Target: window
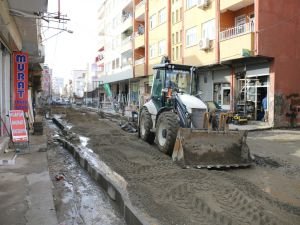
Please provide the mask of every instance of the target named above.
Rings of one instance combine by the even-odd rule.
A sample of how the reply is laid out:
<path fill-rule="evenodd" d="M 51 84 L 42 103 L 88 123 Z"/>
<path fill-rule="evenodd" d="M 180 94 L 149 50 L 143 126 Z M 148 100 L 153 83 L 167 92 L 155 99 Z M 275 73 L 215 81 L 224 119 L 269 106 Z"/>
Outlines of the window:
<path fill-rule="evenodd" d="M 179 34 L 180 33 L 176 32 L 176 44 L 179 43 Z"/>
<path fill-rule="evenodd" d="M 173 32 L 172 37 L 172 43 L 174 46 L 175 42 L 175 37 L 173 36 L 175 36 Z"/>
<path fill-rule="evenodd" d="M 165 71 L 163 70 L 154 70 L 154 76 L 155 76 L 152 89 L 152 96 L 159 97 L 163 96 L 162 95 L 162 89 L 165 75 Z"/>
<path fill-rule="evenodd" d="M 156 25 L 156 14 L 155 14 L 151 16 L 150 19 L 150 29 L 153 29 Z"/>
<path fill-rule="evenodd" d="M 183 35 L 182 37 L 183 34 L 181 29 L 180 31 L 180 44 L 182 41 L 182 39 Z"/>
<path fill-rule="evenodd" d="M 255 26 L 254 27 L 255 17 L 254 12 L 249 15 L 250 29 L 251 32 L 254 32 Z"/>
<path fill-rule="evenodd" d="M 165 40 L 161 40 L 160 42 L 159 40 L 158 47 L 158 55 L 162 55 L 166 53 L 166 41 Z"/>
<path fill-rule="evenodd" d="M 197 31 L 196 27 L 195 27 L 188 29 L 186 32 L 186 46 L 189 47 L 193 45 L 197 44 Z"/>
<path fill-rule="evenodd" d="M 228 83 L 214 83 L 214 85 L 213 100 L 218 103 L 218 104 L 222 106 L 223 109 L 230 109 L 230 92 L 231 94 L 230 84 Z"/>
<path fill-rule="evenodd" d="M 105 66 L 105 72 L 108 73 L 112 70 L 111 69 L 112 63 L 110 62 L 108 63 L 106 63 Z"/>
<path fill-rule="evenodd" d="M 115 69 L 115 60 L 113 60 L 112 63 L 112 69 Z"/>
<path fill-rule="evenodd" d="M 237 34 L 240 34 L 245 32 L 246 16 L 244 15 L 240 15 L 242 16 L 237 16 L 235 19 L 235 25 L 237 28 Z"/>
<path fill-rule="evenodd" d="M 177 8 L 176 13 L 176 22 L 180 21 L 179 20 L 179 10 Z"/>
<path fill-rule="evenodd" d="M 215 19 L 208 21 L 202 24 L 202 39 L 204 39 L 208 38 L 210 40 L 214 40 L 215 38 Z"/>
<path fill-rule="evenodd" d="M 161 24 L 165 22 L 166 22 L 166 9 L 165 8 L 161 10 L 160 10 L 158 14 L 159 20 L 159 24 Z"/>
<path fill-rule="evenodd" d="M 150 54 L 150 58 L 152 58 L 156 56 L 156 44 L 152 44 L 152 46 L 151 44 L 149 48 L 150 50 L 149 49 Z"/>
<path fill-rule="evenodd" d="M 179 57 L 182 58 L 182 45 L 180 45 L 179 50 L 180 54 L 179 52 Z"/>
<path fill-rule="evenodd" d="M 191 8 L 196 5 L 197 5 L 198 1 L 199 0 L 186 0 L 186 5 L 187 9 Z"/>
<path fill-rule="evenodd" d="M 119 68 L 120 67 L 119 63 L 120 65 L 120 59 L 118 57 L 116 60 L 116 68 Z"/>
<path fill-rule="evenodd" d="M 182 21 L 183 17 L 183 14 L 182 7 L 180 7 L 180 19 L 179 17 L 180 21 Z"/>
<path fill-rule="evenodd" d="M 176 59 L 178 59 L 179 55 L 178 49 L 179 49 L 177 45 L 176 50 Z"/>
<path fill-rule="evenodd" d="M 172 51 L 172 58 L 174 62 L 175 59 L 175 48 L 173 46 Z"/>
<path fill-rule="evenodd" d="M 175 12 L 173 10 L 172 15 L 172 22 L 174 25 L 175 21 Z"/>

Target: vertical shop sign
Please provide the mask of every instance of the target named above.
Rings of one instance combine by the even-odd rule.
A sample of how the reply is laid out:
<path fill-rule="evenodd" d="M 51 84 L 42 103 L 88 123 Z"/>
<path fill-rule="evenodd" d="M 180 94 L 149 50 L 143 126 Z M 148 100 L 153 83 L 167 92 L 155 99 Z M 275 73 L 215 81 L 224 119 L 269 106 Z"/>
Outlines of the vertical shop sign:
<path fill-rule="evenodd" d="M 13 106 L 15 110 L 22 110 L 25 112 L 29 111 L 28 110 L 28 54 L 23 52 L 14 52 L 13 55 L 13 65 L 14 71 L 13 69 L 14 77 L 14 92 L 13 99 L 14 97 L 14 102 Z"/>

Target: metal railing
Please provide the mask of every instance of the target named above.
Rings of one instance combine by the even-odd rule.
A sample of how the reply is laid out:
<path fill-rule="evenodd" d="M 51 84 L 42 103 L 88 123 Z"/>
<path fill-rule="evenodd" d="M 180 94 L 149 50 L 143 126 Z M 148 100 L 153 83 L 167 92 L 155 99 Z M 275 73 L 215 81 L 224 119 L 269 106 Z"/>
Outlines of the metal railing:
<path fill-rule="evenodd" d="M 137 9 L 145 4 L 145 0 L 141 0 L 135 7 Z"/>
<path fill-rule="evenodd" d="M 146 63 L 145 62 L 145 58 L 143 58 L 145 57 L 141 58 L 137 60 L 135 60 L 135 66 L 142 64 Z"/>
<path fill-rule="evenodd" d="M 247 23 L 246 23 L 220 32 L 220 41 L 229 39 L 242 35 L 249 33 L 254 32 L 255 27 L 254 25 L 254 21 L 251 22 Z"/>
<path fill-rule="evenodd" d="M 120 42 L 122 43 L 120 44 L 125 45 L 131 42 L 132 40 L 132 36 L 129 36 L 127 37 Z"/>

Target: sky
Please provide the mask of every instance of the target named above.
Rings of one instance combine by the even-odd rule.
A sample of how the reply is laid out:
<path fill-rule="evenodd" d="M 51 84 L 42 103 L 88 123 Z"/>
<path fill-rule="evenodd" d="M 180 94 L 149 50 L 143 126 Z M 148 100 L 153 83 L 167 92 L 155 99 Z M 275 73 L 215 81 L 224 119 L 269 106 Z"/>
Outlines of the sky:
<path fill-rule="evenodd" d="M 62 77 L 66 80 L 71 78 L 71 71 L 78 69 L 87 69 L 87 65 L 93 63 L 97 52 L 97 12 L 100 0 L 60 0 L 60 8 L 61 14 L 66 15 L 70 19 L 64 27 L 60 24 L 56 23 L 46 23 L 42 26 L 54 27 L 74 31 L 71 33 L 57 29 L 49 28 L 50 29 L 44 27 L 43 37 L 45 48 L 45 65 L 48 65 L 53 71 L 53 77 Z M 48 12 L 54 13 L 58 12 L 58 0 L 48 0 Z"/>

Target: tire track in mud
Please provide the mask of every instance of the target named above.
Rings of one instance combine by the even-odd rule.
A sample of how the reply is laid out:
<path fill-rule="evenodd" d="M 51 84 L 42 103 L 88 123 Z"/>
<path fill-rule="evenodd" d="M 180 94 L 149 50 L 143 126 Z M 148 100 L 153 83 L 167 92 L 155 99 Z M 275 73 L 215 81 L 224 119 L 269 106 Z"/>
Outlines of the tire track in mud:
<path fill-rule="evenodd" d="M 248 206 L 248 211 L 247 217 L 243 217 L 248 219 L 248 214 L 253 221 L 258 221 L 259 224 L 289 224 L 293 225 L 296 224 L 300 224 L 300 207 L 294 206 L 287 203 L 282 202 L 272 197 L 252 183 L 251 183 L 244 179 L 238 178 L 228 173 L 222 172 L 216 176 L 221 176 L 222 178 L 231 182 L 234 188 L 233 192 L 226 189 L 216 192 L 216 199 L 220 200 L 223 199 L 223 201 L 228 202 L 228 205 L 234 205 L 233 209 L 229 210 L 232 212 L 238 207 L 243 211 L 247 210 L 247 207 L 244 205 Z M 288 217 L 290 221 L 284 221 L 282 218 L 286 217 L 287 214 L 291 215 Z M 274 209 L 271 211 L 276 212 L 276 216 L 272 213 L 270 213 L 271 209 Z M 259 207 L 259 210 L 255 209 Z"/>
<path fill-rule="evenodd" d="M 94 141 L 88 145 L 104 161 L 128 181 L 128 191 L 134 205 L 142 209 L 153 217 L 157 218 L 164 224 L 178 224 L 192 225 L 196 224 L 219 225 L 232 225 L 239 224 L 243 225 L 260 224 L 275 225 L 288 224 L 300 224 L 300 212 L 299 208 L 279 201 L 273 198 L 261 190 L 255 185 L 241 178 L 236 177 L 228 172 L 188 169 L 184 170 L 177 166 L 166 156 L 161 153 L 154 147 L 142 142 L 134 136 L 128 134 L 118 128 L 107 121 L 102 120 L 101 122 L 91 116 L 88 121 L 93 124 L 88 133 L 82 133 L 83 135 L 99 141 Z M 139 157 L 144 157 L 144 161 L 136 160 L 133 155 L 138 152 Z M 76 128 L 77 132 L 85 130 Z"/>
<path fill-rule="evenodd" d="M 185 175 L 179 173 L 175 174 L 177 178 L 181 180 L 180 182 L 174 182 L 174 179 L 160 180 L 155 179 L 155 185 L 151 181 L 152 187 L 150 191 L 149 184 L 136 184 L 133 188 L 136 190 L 141 190 L 141 192 L 134 192 L 133 195 L 137 195 L 144 192 L 145 190 L 149 193 L 145 197 L 142 193 L 138 198 L 143 198 L 143 204 L 139 207 L 144 207 L 149 209 L 149 205 L 151 205 L 150 209 L 151 213 L 155 205 L 163 206 L 165 212 L 165 217 L 170 215 L 166 221 L 174 219 L 181 222 L 175 224 L 219 224 L 226 225 L 232 224 L 232 219 L 223 214 L 214 210 L 205 200 L 194 194 L 200 192 L 197 190 L 201 189 L 201 194 L 204 196 L 210 188 L 209 182 L 210 176 L 206 173 L 200 172 L 198 179 L 191 178 L 184 180 Z M 184 215 L 190 215 L 189 217 L 179 218 L 178 213 L 180 214 L 180 212 Z M 191 183 L 193 179 L 202 181 L 204 183 Z M 156 198 L 156 202 L 152 201 Z M 170 205 L 172 206 L 170 210 Z"/>

